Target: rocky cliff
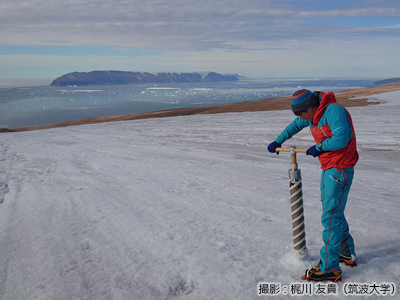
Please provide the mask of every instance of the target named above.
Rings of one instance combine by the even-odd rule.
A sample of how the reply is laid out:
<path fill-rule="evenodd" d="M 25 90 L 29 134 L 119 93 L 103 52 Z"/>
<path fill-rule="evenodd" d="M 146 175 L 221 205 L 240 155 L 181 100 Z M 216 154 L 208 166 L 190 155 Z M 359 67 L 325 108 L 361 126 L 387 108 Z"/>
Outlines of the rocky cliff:
<path fill-rule="evenodd" d="M 208 73 L 203 76 L 198 73 L 156 73 L 138 72 L 116 71 L 93 71 L 91 72 L 77 72 L 69 73 L 55 79 L 51 84 L 51 86 L 62 86 L 75 85 L 79 86 L 86 85 L 114 85 L 136 83 L 165 83 L 188 82 L 209 82 L 232 81 L 238 81 L 238 75 L 225 75 L 213 72 Z"/>

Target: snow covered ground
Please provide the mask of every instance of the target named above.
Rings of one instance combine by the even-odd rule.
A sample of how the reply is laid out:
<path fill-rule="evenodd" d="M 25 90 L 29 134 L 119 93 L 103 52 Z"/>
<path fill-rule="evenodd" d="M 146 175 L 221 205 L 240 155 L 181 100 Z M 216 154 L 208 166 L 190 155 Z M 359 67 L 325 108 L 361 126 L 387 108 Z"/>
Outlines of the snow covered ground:
<path fill-rule="evenodd" d="M 308 261 L 300 261 L 292 252 L 292 238 L 287 170 L 290 166 L 289 154 L 282 153 L 278 156 L 267 152 L 266 147 L 294 117 L 290 110 L 191 116 L 110 123 L 19 133 L 1 134 L 0 143 L 0 299 L 257 299 L 258 282 L 279 283 L 282 288 L 299 282 L 306 268 L 314 265 L 319 258 L 319 250 L 322 245 L 321 207 L 319 192 L 320 167 L 317 159 L 298 153 L 298 163 L 302 172 L 308 254 Z M 400 91 L 374 96 L 388 103 L 375 106 L 350 108 L 357 134 L 360 157 L 346 211 L 346 215 L 356 244 L 359 266 L 353 269 L 343 266 L 343 282 L 338 284 L 338 300 L 343 294 L 342 288 L 345 283 L 368 284 L 394 283 L 399 289 L 400 269 L 400 115 Z M 283 146 L 296 145 L 303 148 L 313 145 L 311 134 L 304 130 Z M 281 294 L 273 299 L 289 299 L 296 296 Z M 376 294 L 356 299 L 371 299 L 382 298 Z"/>

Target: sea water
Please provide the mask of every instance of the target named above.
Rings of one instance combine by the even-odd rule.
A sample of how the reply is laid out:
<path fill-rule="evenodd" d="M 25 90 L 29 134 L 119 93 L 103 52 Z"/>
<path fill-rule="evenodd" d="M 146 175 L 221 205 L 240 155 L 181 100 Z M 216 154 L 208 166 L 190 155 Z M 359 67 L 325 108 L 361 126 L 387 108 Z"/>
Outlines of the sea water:
<path fill-rule="evenodd" d="M 238 81 L 234 82 L 202 83 L 174 83 L 84 86 L 66 86 L 62 87 L 48 86 L 23 87 L 15 88 L 0 88 L 0 128 L 10 128 L 24 126 L 38 126 L 47 125 L 86 118 L 115 115 L 128 115 L 146 112 L 170 109 L 211 105 L 246 101 L 272 97 L 286 96 L 301 88 L 316 90 L 337 92 L 342 90 L 367 86 L 379 79 L 346 80 L 330 79 L 319 80 L 271 79 L 242 78 Z"/>

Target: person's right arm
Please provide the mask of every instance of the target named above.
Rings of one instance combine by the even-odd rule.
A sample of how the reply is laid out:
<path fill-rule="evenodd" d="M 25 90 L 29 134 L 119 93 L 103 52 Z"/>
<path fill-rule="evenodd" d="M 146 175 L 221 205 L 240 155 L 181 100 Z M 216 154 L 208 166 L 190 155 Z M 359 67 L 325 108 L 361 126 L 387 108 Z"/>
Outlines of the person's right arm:
<path fill-rule="evenodd" d="M 282 144 L 287 140 L 291 138 L 291 137 L 299 132 L 304 128 L 310 126 L 309 121 L 305 120 L 300 117 L 297 117 L 294 121 L 285 128 L 282 132 L 275 140 L 277 143 Z"/>

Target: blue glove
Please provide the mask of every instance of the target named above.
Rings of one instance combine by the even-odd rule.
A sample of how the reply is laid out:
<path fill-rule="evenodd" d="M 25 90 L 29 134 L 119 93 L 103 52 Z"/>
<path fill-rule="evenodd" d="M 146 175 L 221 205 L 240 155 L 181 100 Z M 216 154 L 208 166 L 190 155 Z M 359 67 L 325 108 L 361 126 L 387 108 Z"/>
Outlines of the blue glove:
<path fill-rule="evenodd" d="M 306 151 L 306 155 L 313 155 L 311 156 L 315 157 L 319 156 L 322 152 L 323 151 L 318 150 L 317 145 L 315 145 L 311 147 Z"/>
<path fill-rule="evenodd" d="M 271 153 L 275 153 L 276 148 L 280 147 L 281 145 L 282 144 L 275 142 L 277 141 L 274 141 L 268 145 L 268 151 Z"/>

